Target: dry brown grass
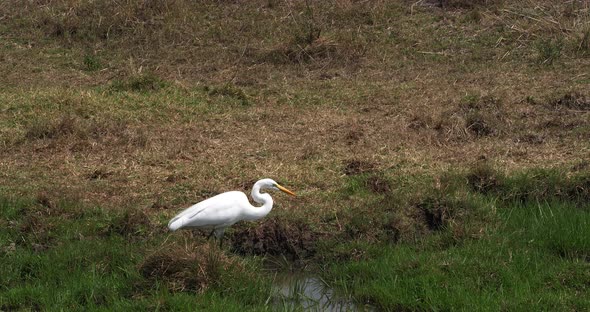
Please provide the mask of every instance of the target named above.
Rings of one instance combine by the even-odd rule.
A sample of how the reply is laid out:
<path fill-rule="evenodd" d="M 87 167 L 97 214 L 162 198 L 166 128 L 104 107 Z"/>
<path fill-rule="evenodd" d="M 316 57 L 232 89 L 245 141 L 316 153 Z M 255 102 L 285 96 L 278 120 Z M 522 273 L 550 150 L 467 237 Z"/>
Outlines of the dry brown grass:
<path fill-rule="evenodd" d="M 150 213 L 169 213 L 224 190 L 248 189 L 257 178 L 272 176 L 301 194 L 293 200 L 277 195 L 275 214 L 286 213 L 318 219 L 335 207 L 347 207 L 348 201 L 337 196 L 352 174 L 371 172 L 395 175 L 437 172 L 473 162 L 482 156 L 508 169 L 528 167 L 569 165 L 588 157 L 588 60 L 583 53 L 588 25 L 588 7 L 582 2 L 521 1 L 441 10 L 433 7 L 413 7 L 408 1 L 388 2 L 321 1 L 307 7 L 304 1 L 280 2 L 270 7 L 266 1 L 243 3 L 177 1 L 169 2 L 147 1 L 121 4 L 120 9 L 101 2 L 63 1 L 17 5 L 12 0 L 0 4 L 1 26 L 11 34 L 2 48 L 0 123 L 0 183 L 2 189 L 20 195 L 35 195 L 41 190 L 111 207 L 138 207 Z M 560 53 L 551 66 L 538 63 L 538 39 L 562 43 Z M 377 179 L 369 181 L 378 196 L 392 186 Z"/>

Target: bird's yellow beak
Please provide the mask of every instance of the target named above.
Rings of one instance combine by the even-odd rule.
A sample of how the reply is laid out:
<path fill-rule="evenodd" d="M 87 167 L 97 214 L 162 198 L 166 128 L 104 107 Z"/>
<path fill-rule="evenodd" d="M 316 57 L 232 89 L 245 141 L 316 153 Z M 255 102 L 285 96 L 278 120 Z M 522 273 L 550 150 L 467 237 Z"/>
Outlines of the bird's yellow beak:
<path fill-rule="evenodd" d="M 293 192 L 278 184 L 276 184 L 276 187 L 280 190 L 290 195 L 295 196 L 297 195 Z"/>

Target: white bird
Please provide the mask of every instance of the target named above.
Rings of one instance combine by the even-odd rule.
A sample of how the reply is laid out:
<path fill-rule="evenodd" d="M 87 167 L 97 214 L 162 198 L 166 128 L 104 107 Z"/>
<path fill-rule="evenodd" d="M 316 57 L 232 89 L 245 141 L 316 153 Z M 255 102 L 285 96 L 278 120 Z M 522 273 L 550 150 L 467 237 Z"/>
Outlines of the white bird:
<path fill-rule="evenodd" d="M 243 192 L 237 191 L 231 191 L 223 193 L 202 201 L 186 209 L 178 214 L 168 223 L 168 227 L 172 232 L 182 228 L 192 227 L 211 231 L 209 238 L 214 234 L 217 239 L 221 239 L 226 228 L 241 220 L 245 220 L 250 221 L 262 218 L 270 212 L 273 206 L 273 200 L 269 193 L 260 193 L 262 189 L 280 190 L 288 194 L 295 196 L 293 192 L 280 185 L 272 179 L 261 179 L 254 184 L 251 194 L 254 201 L 263 205 L 259 207 L 251 205 L 247 197 Z"/>

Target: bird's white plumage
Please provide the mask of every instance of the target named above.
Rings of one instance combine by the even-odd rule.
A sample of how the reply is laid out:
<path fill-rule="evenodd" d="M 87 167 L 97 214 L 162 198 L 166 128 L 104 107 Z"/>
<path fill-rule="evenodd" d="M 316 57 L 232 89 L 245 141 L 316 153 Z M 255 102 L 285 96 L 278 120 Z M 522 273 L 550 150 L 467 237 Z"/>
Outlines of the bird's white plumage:
<path fill-rule="evenodd" d="M 266 216 L 272 208 L 273 204 L 272 197 L 266 193 L 259 193 L 263 189 L 274 189 L 281 190 L 294 196 L 292 192 L 279 185 L 273 179 L 262 179 L 255 183 L 252 192 L 253 199 L 258 203 L 263 205 L 260 207 L 256 207 L 250 204 L 247 197 L 244 193 L 237 191 L 226 192 L 215 196 L 200 202 L 182 211 L 171 220 L 168 225 L 169 229 L 173 231 L 183 228 L 190 227 L 213 230 L 218 238 L 222 236 L 225 229 L 226 228 L 241 220 L 255 220 Z"/>
<path fill-rule="evenodd" d="M 248 202 L 248 198 L 244 193 L 236 191 L 225 192 L 200 202 L 186 209 L 180 213 L 169 222 L 169 229 L 174 230 L 184 227 L 194 227 L 205 228 L 209 227 L 213 229 L 216 227 L 223 226 L 227 227 L 240 220 L 242 213 L 242 207 L 239 203 Z"/>

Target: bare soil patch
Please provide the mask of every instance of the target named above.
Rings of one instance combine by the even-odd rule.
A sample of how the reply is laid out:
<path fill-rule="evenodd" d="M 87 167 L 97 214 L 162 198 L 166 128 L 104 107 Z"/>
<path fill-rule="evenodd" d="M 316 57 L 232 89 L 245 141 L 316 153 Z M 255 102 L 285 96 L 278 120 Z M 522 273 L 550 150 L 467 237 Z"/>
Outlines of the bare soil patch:
<path fill-rule="evenodd" d="M 236 228 L 231 235 L 232 249 L 236 252 L 241 254 L 266 255 L 280 255 L 285 257 L 290 260 L 304 260 L 310 258 L 314 253 L 319 235 L 313 231 L 308 224 L 297 220 L 288 220 L 284 218 L 275 217 L 271 217 L 264 220 L 255 227 L 250 226 L 246 227 Z"/>

